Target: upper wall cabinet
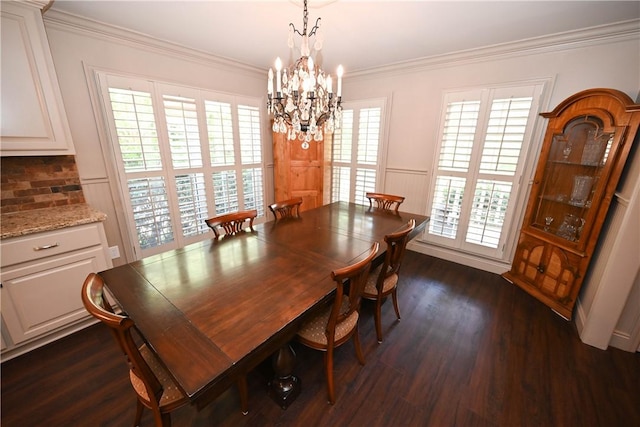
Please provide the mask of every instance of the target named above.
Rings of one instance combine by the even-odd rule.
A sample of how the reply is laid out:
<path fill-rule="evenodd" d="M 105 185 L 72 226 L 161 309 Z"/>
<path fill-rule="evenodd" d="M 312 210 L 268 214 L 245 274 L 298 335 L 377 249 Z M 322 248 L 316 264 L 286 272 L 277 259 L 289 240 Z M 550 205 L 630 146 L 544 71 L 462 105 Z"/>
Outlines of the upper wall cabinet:
<path fill-rule="evenodd" d="M 640 124 L 640 105 L 634 104 L 626 94 L 612 89 L 591 89 L 576 94 L 564 101 L 551 112 L 542 114 L 548 121 L 545 137 L 511 270 L 502 276 L 519 286 L 569 320 L 581 286 L 592 257 L 619 179 Z"/>
<path fill-rule="evenodd" d="M 47 3 L 2 1 L 1 11 L 1 85 L 0 156 L 57 155 L 75 154 L 72 139 L 42 18 L 41 7 Z"/>

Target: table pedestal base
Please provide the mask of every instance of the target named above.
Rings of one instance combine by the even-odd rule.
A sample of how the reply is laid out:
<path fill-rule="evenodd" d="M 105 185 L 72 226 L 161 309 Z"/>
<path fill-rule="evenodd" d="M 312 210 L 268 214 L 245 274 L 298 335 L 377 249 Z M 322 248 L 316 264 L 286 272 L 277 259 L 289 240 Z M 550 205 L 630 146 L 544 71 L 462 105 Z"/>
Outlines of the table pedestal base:
<path fill-rule="evenodd" d="M 269 382 L 269 396 L 280 405 L 281 409 L 286 409 L 293 402 L 300 392 L 301 383 L 299 379 L 293 375 L 293 371 L 296 356 L 291 346 L 287 344 L 281 348 L 273 357 L 273 366 L 275 373 L 275 378 Z"/>

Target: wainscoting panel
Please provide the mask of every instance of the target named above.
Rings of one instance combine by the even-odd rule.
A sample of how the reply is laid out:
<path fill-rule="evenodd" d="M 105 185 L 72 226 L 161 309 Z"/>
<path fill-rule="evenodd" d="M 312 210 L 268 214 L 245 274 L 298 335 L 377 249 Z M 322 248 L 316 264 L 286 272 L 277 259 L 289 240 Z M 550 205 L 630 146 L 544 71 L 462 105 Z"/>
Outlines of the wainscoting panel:
<path fill-rule="evenodd" d="M 401 207 L 401 210 L 414 213 L 424 214 L 426 210 L 429 187 L 429 175 L 427 171 L 406 170 L 398 169 L 387 169 L 385 173 L 384 186 L 384 192 L 386 193 L 404 196 L 405 200 Z"/>
<path fill-rule="evenodd" d="M 81 184 L 87 203 L 94 208 L 106 214 L 107 218 L 104 224 L 105 232 L 109 246 L 118 246 L 120 257 L 112 260 L 114 266 L 118 266 L 134 260 L 135 258 L 132 252 L 129 244 L 124 244 L 124 240 L 127 228 L 125 222 L 124 217 L 119 217 L 116 208 L 117 203 L 113 200 L 109 182 L 106 178 L 94 179 L 88 179 L 86 180 L 81 178 Z"/>

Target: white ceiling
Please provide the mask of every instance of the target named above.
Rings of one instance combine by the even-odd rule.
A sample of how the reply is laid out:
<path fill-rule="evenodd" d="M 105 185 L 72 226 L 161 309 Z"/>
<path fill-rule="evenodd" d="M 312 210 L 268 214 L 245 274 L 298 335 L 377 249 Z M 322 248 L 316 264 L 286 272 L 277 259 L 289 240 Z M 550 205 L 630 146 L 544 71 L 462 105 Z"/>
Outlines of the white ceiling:
<path fill-rule="evenodd" d="M 450 53 L 640 18 L 640 1 L 437 1 L 417 0 L 411 1 L 309 0 L 308 31 L 314 24 L 320 16 L 324 43 L 319 61 L 327 72 L 342 64 L 346 72 L 367 69 L 400 62 Z M 292 23 L 302 32 L 303 20 L 302 0 L 258 1 L 236 0 L 183 1 L 56 0 L 50 9 L 82 16 L 265 69 L 279 56 L 286 62 L 299 56 L 299 52 L 291 53 L 287 45 L 288 23 Z M 299 47 L 300 37 L 296 35 L 295 42 Z"/>

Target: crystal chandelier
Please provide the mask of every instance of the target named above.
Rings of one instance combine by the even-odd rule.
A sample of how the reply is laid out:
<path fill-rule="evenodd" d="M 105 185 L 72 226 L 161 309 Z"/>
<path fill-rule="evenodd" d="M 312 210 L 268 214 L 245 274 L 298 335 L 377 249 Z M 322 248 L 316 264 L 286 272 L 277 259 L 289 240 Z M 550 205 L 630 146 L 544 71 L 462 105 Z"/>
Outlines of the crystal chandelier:
<path fill-rule="evenodd" d="M 303 31 L 301 32 L 296 29 L 293 23 L 289 23 L 289 35 L 288 44 L 290 48 L 294 47 L 294 32 L 302 37 L 300 52 L 301 56 L 292 66 L 283 69 L 279 56 L 275 63 L 275 69 L 276 89 L 274 94 L 274 75 L 272 67 L 268 73 L 268 102 L 267 106 L 269 114 L 273 114 L 273 132 L 286 133 L 289 140 L 302 140 L 302 149 L 308 149 L 310 140 L 319 141 L 323 140 L 323 133 L 331 133 L 340 126 L 342 115 L 341 98 L 343 69 L 340 65 L 337 70 L 337 92 L 333 94 L 333 81 L 331 75 L 326 75 L 314 62 L 310 54 L 309 37 L 315 36 L 314 50 L 319 51 L 322 47 L 322 42 L 319 25 L 321 18 L 317 19 L 312 29 L 307 34 L 308 15 L 307 0 L 304 0 Z"/>

